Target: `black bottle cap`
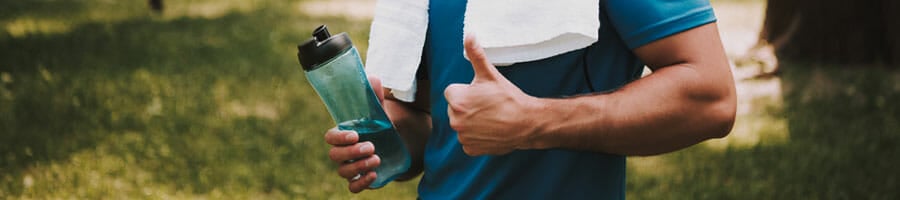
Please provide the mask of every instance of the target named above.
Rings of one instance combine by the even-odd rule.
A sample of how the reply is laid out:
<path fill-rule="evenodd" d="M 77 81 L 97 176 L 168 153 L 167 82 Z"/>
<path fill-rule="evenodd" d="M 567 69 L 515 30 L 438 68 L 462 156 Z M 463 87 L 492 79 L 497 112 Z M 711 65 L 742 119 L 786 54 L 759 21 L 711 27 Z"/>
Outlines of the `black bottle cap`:
<path fill-rule="evenodd" d="M 306 71 L 311 71 L 321 66 L 321 64 L 330 60 L 353 46 L 350 38 L 346 33 L 342 33 L 332 36 L 328 31 L 326 25 L 321 25 L 313 31 L 313 38 L 310 39 L 298 45 L 298 51 L 297 55 L 302 68 Z"/>

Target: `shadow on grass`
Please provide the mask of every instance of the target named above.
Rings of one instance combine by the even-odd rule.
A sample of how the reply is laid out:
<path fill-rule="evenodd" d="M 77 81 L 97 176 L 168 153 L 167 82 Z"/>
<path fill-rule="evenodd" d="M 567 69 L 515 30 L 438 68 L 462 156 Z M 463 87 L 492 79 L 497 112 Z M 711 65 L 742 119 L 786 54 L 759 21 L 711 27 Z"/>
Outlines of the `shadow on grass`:
<path fill-rule="evenodd" d="M 320 135 L 334 125 L 303 77 L 295 56 L 295 44 L 308 38 L 308 33 L 320 23 L 328 23 L 337 30 L 348 30 L 359 36 L 368 27 L 338 19 L 308 19 L 273 6 L 246 13 L 232 13 L 216 18 L 180 18 L 171 20 L 143 17 L 110 23 L 83 23 L 64 33 L 26 35 L 21 37 L 0 38 L 0 169 L 0 196 L 15 196 L 36 198 L 115 198 L 156 197 L 194 198 L 198 196 L 240 198 L 279 197 L 320 198 L 349 195 L 345 188 L 346 182 L 335 175 L 334 167 L 327 158 L 327 147 Z"/>
<path fill-rule="evenodd" d="M 770 140 L 764 139 L 749 147 L 729 147 L 719 150 L 700 145 L 675 153 L 659 157 L 654 169 L 645 171 L 631 166 L 628 182 L 629 197 L 637 199 L 898 199 L 900 195 L 897 191 L 900 173 L 896 168 L 900 163 L 900 125 L 900 72 L 875 69 L 844 69 L 830 68 L 812 69 L 808 66 L 793 64 L 785 64 L 782 80 L 783 92 L 783 102 L 767 102 L 774 105 L 755 105 L 770 108 L 767 117 L 787 120 L 786 140 Z M 658 169 L 664 169 L 665 173 L 653 173 Z"/>

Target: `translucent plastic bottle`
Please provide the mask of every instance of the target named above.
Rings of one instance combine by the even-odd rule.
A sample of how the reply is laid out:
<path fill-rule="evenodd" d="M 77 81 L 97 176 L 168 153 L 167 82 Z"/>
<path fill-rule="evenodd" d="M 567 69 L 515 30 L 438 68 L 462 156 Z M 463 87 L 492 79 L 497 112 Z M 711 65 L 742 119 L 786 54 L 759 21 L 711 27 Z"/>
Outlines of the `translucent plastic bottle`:
<path fill-rule="evenodd" d="M 405 145 L 387 117 L 364 72 L 362 63 L 357 50 L 346 33 L 342 33 L 332 36 L 323 24 L 313 32 L 314 38 L 298 45 L 298 57 L 308 80 L 323 101 L 332 117 L 337 123 L 338 128 L 342 130 L 355 130 L 359 135 L 360 141 L 370 141 L 374 144 L 375 152 L 381 159 L 381 165 L 375 169 L 378 178 L 369 186 L 378 189 L 408 170 L 411 161 Z"/>

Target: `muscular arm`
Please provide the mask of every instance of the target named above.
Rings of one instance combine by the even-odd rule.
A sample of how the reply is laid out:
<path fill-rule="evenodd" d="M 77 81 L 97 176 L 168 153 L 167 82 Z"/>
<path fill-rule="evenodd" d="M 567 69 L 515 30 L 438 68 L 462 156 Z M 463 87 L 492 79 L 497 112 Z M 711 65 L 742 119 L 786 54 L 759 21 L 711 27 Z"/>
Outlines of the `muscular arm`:
<path fill-rule="evenodd" d="M 385 88 L 385 99 L 383 103 L 386 112 L 389 118 L 390 118 L 406 144 L 412 159 L 410 169 L 404 174 L 396 179 L 402 181 L 411 179 L 419 175 L 423 170 L 423 162 L 424 150 L 428 137 L 431 132 L 431 119 L 429 111 L 430 102 L 429 97 L 430 86 L 428 80 L 418 80 L 417 89 L 415 101 L 410 103 L 401 101 L 393 97 L 388 88 Z"/>
<path fill-rule="evenodd" d="M 443 91 L 447 100 L 450 126 L 454 129 L 465 153 L 473 156 L 487 154 L 501 155 L 517 149 L 544 149 L 553 148 L 576 149 L 627 155 L 653 155 L 672 151 L 695 144 L 706 139 L 725 136 L 730 130 L 734 120 L 736 99 L 732 77 L 714 22 L 676 34 L 640 47 L 634 51 L 647 65 L 654 69 L 653 74 L 633 82 L 614 92 L 561 99 L 537 98 L 526 94 L 504 77 L 487 59 L 474 37 L 467 37 L 465 43 L 467 56 L 472 64 L 475 75 L 470 84 L 451 84 Z"/>
<path fill-rule="evenodd" d="M 589 150 L 626 155 L 651 155 L 674 151 L 711 138 L 724 137 L 731 130 L 735 115 L 736 99 L 733 78 L 714 22 L 648 44 L 634 50 L 638 57 L 653 70 L 652 74 L 631 83 L 611 93 L 590 95 L 564 99 L 537 99 L 532 108 L 535 113 L 543 113 L 540 120 L 530 120 L 538 123 L 533 133 L 528 135 L 523 147 L 540 149 L 549 148 L 563 148 Z"/>

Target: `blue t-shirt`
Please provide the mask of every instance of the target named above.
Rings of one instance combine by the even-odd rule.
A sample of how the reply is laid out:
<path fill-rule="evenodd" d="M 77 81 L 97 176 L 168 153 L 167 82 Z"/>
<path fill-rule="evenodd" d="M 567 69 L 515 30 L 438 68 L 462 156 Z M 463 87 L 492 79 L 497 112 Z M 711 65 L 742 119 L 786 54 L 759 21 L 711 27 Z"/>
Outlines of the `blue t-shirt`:
<path fill-rule="evenodd" d="M 470 63 L 463 57 L 463 22 L 466 0 L 431 0 L 429 8 L 429 22 L 423 60 L 424 73 L 431 82 L 431 106 L 433 129 L 425 149 L 425 170 L 417 191 L 422 199 L 624 199 L 625 189 L 625 156 L 563 149 L 533 150 L 522 150 L 499 156 L 484 156 L 470 157 L 463 152 L 454 130 L 450 128 L 447 112 L 447 103 L 442 91 L 451 83 L 469 83 L 473 77 L 473 70 Z M 533 96 L 557 98 L 586 93 L 613 90 L 640 77 L 644 65 L 631 50 L 664 37 L 715 21 L 715 17 L 708 0 L 601 0 L 599 8 L 601 24 L 598 42 L 586 48 L 545 59 L 498 68 L 503 75 L 526 93 Z"/>

